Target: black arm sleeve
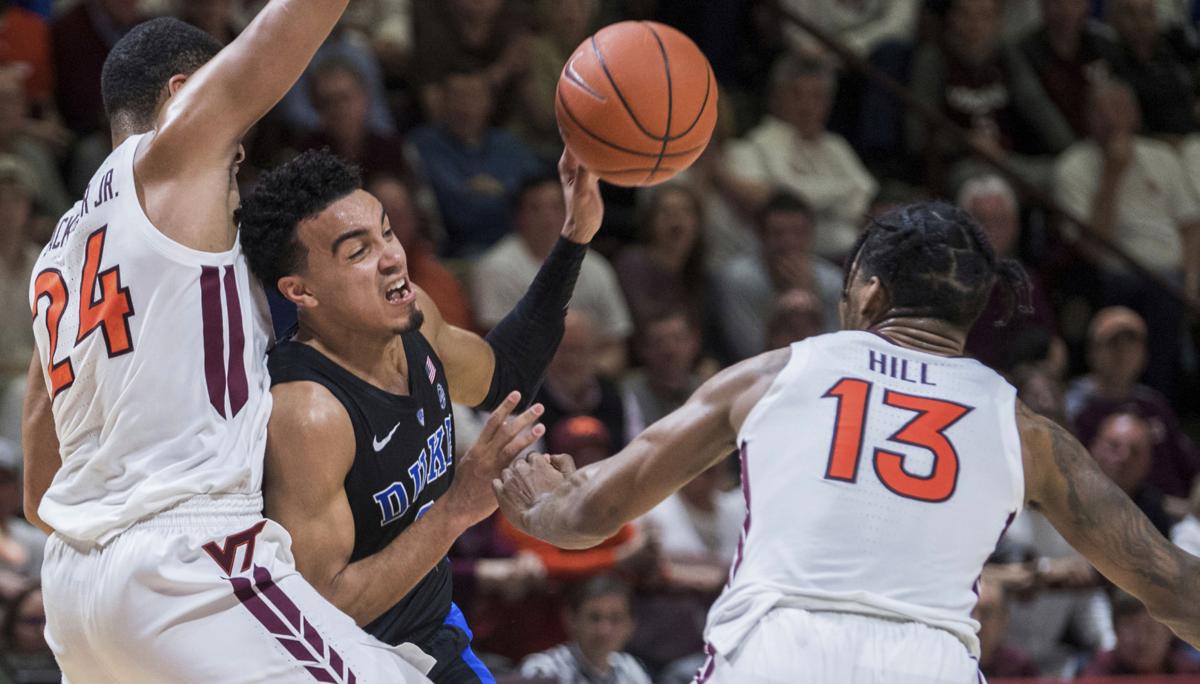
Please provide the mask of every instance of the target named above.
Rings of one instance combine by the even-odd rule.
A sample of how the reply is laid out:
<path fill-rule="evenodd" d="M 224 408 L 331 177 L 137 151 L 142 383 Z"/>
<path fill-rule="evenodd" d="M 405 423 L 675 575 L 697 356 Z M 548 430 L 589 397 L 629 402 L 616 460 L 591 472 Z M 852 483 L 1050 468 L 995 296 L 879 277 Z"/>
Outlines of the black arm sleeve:
<path fill-rule="evenodd" d="M 522 395 L 522 407 L 529 405 L 539 389 L 548 366 L 563 336 L 566 311 L 588 247 L 560 237 L 525 294 L 510 313 L 495 326 L 485 338 L 494 351 L 495 367 L 488 395 L 478 407 L 489 411 L 498 406 L 511 391 L 518 390 Z"/>

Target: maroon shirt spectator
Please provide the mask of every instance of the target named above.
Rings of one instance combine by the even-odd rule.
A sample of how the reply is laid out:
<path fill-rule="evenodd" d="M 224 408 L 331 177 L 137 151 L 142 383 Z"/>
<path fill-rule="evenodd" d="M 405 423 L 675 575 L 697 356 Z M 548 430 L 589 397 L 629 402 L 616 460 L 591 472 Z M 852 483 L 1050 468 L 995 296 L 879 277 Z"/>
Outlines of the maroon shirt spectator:
<path fill-rule="evenodd" d="M 106 128 L 101 90 L 101 75 L 103 64 L 110 50 L 127 31 L 145 18 L 140 12 L 138 0 L 84 0 L 53 22 L 51 29 L 53 67 L 56 76 L 56 94 L 58 109 L 68 127 L 77 133 L 85 134 Z"/>
<path fill-rule="evenodd" d="M 1101 423 L 1094 438 L 1087 443 L 1091 454 L 1103 472 L 1127 494 L 1160 533 L 1168 536 L 1173 521 L 1165 511 L 1163 494 L 1155 486 L 1147 482 L 1152 460 L 1152 442 L 1149 424 L 1134 412 L 1122 411 L 1108 415 Z"/>
<path fill-rule="evenodd" d="M 1140 316 L 1126 307 L 1109 307 L 1097 313 L 1089 327 L 1088 374 L 1072 382 L 1067 393 L 1067 411 L 1080 441 L 1086 445 L 1094 438 L 1106 416 L 1129 406 L 1148 423 L 1153 444 L 1153 459 L 1147 481 L 1169 496 L 1187 497 L 1191 484 L 1200 471 L 1200 456 L 1195 445 L 1181 429 L 1177 415 L 1162 393 L 1137 382 L 1146 364 L 1146 326 Z"/>

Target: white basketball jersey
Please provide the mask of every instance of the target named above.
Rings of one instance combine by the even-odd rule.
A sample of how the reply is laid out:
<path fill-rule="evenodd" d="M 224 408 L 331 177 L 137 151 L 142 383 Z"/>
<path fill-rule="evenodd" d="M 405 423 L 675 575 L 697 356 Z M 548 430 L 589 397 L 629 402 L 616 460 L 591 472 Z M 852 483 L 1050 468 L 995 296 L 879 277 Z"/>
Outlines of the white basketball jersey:
<path fill-rule="evenodd" d="M 239 244 L 224 254 L 196 251 L 171 240 L 154 227 L 143 212 L 134 183 L 134 155 L 142 136 L 133 136 L 115 149 L 91 180 L 82 199 L 59 222 L 35 267 L 30 293 L 37 346 L 52 407 L 63 462 L 38 510 L 42 519 L 68 538 L 103 544 L 132 523 L 197 494 L 260 492 L 267 423 L 271 405 L 265 357 L 271 334 L 269 314 L 261 287 L 251 278 Z"/>
<path fill-rule="evenodd" d="M 996 373 L 973 359 L 941 357 L 902 348 L 870 332 L 847 331 L 814 337 L 791 346 L 791 359 L 747 418 L 740 434 L 743 488 L 748 508 L 742 541 L 732 566 L 730 583 L 710 612 L 706 637 L 719 653 L 731 655 L 760 618 L 776 605 L 845 612 L 921 622 L 953 632 L 977 656 L 977 622 L 971 618 L 981 568 L 1007 525 L 1023 506 L 1024 480 L 1013 388 Z"/>

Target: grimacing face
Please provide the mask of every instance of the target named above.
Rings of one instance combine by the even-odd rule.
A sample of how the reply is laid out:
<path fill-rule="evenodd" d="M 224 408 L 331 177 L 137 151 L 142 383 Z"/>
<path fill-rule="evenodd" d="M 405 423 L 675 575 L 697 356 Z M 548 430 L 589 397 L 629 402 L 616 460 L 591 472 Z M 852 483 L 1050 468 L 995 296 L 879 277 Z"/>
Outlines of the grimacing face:
<path fill-rule="evenodd" d="M 398 335 L 419 328 L 423 322 L 423 315 L 417 303 L 415 288 L 410 284 L 405 252 L 393 232 L 380 201 L 364 190 L 357 191 L 335 202 L 315 217 L 302 221 L 297 228 L 297 237 L 307 252 L 306 262 L 298 272 L 280 279 L 280 290 L 299 307 L 301 315 L 368 336 Z"/>

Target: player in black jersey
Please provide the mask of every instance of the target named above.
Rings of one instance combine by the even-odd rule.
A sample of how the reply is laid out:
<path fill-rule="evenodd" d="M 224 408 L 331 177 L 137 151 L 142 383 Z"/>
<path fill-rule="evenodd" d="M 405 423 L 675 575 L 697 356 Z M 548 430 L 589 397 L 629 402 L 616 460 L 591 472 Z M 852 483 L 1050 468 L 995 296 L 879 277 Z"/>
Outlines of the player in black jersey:
<path fill-rule="evenodd" d="M 269 425 L 264 494 L 267 515 L 290 531 L 298 569 L 318 591 L 383 642 L 413 642 L 439 661 L 429 675 L 438 684 L 495 681 L 469 647 L 470 630 L 451 598 L 451 575 L 446 554 L 456 537 L 497 509 L 490 483 L 517 454 L 542 434 L 540 404 L 512 416 L 522 397 L 533 397 L 562 336 L 565 314 L 587 246 L 600 226 L 603 210 L 595 177 L 565 155 L 559 167 L 568 212 L 561 237 L 519 305 L 485 338 L 445 323 L 430 298 L 408 278 L 405 256 L 377 199 L 362 190 L 357 172 L 328 151 L 306 153 L 264 176 L 239 212 L 242 245 L 255 274 L 298 307 L 298 331 L 293 340 L 280 342 L 269 358 L 274 406 Z M 495 410 L 478 442 L 456 463 L 451 401 Z"/>

